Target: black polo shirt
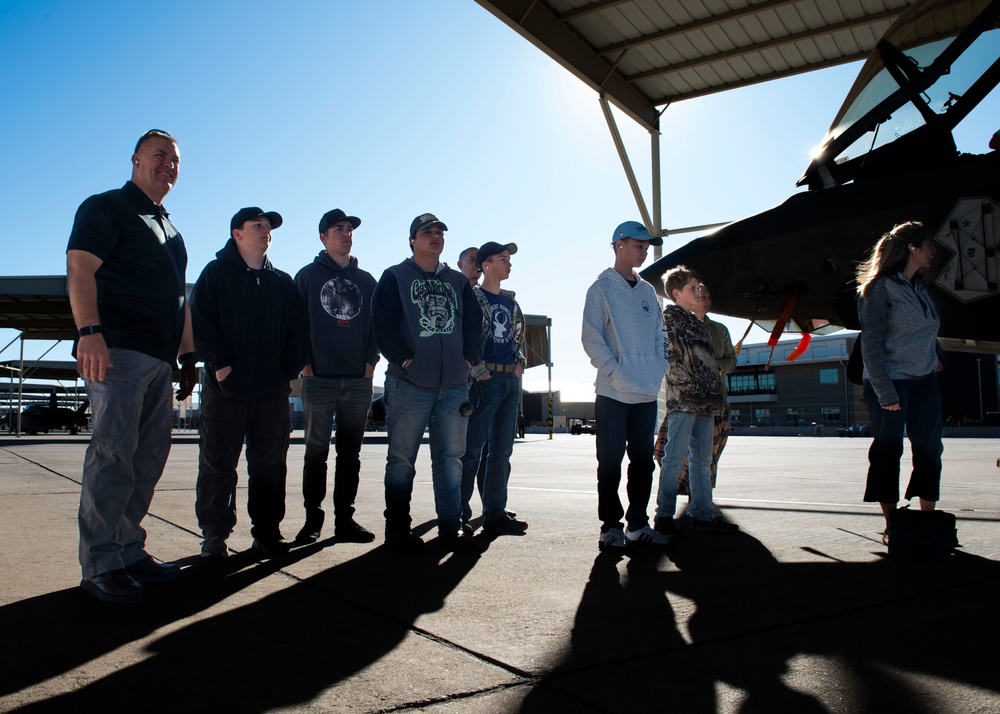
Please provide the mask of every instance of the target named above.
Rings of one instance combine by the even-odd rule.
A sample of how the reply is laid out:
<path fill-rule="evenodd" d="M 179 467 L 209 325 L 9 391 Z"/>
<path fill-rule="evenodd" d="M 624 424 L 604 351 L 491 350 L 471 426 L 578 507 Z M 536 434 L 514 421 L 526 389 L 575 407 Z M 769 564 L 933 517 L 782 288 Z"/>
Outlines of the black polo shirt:
<path fill-rule="evenodd" d="M 104 262 L 96 274 L 99 312 L 107 346 L 134 350 L 175 364 L 184 324 L 185 276 L 187 257 L 182 237 L 168 219 L 168 214 L 129 180 L 123 187 L 90 197 L 82 203 L 77 212 L 67 250 L 83 250 L 96 256 Z"/>

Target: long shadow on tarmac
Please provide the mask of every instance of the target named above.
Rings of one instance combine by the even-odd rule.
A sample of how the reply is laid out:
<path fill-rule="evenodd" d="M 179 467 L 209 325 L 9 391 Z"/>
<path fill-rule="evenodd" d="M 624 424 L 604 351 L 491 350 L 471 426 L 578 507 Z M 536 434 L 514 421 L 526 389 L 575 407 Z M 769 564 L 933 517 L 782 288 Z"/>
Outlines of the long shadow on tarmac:
<path fill-rule="evenodd" d="M 148 657 L 70 693 L 28 705 L 16 711 L 45 712 L 181 711 L 262 712 L 311 701 L 322 691 L 384 657 L 412 631 L 419 615 L 441 609 L 447 596 L 479 561 L 478 553 L 457 553 L 440 562 L 443 553 L 430 546 L 422 555 L 401 554 L 380 547 L 250 603 L 195 622 L 152 643 Z M 286 557 L 254 566 L 243 554 L 216 562 L 223 570 L 198 565 L 176 584 L 149 591 L 141 606 L 114 608 L 95 603 L 80 592 L 64 591 L 0 607 L 0 631 L 8 644 L 0 658 L 4 694 L 60 674 L 212 606 L 293 561 L 314 554 L 324 543 L 295 550 Z"/>
<path fill-rule="evenodd" d="M 530 714 L 642 711 L 712 712 L 842 712 L 922 714 L 939 711 L 948 686 L 969 685 L 980 689 L 985 702 L 954 702 L 953 710 L 993 711 L 1000 688 L 993 650 L 1000 634 L 996 609 L 1000 563 L 958 553 L 946 564 L 926 565 L 888 561 L 779 563 L 756 538 L 740 535 L 692 534 L 667 553 L 597 556 L 578 606 L 570 643 L 561 662 L 534 681 L 517 709 Z M 443 561 L 433 546 L 419 556 L 400 555 L 381 547 L 245 605 L 194 622 L 151 643 L 147 658 L 122 668 L 75 691 L 23 707 L 28 712 L 199 711 L 261 712 L 309 703 L 326 690 L 386 656 L 414 631 L 419 615 L 437 610 L 477 563 L 478 554 L 456 554 Z M 231 557 L 212 570 L 198 564 L 177 585 L 150 591 L 146 603 L 134 608 L 101 607 L 73 589 L 0 607 L 2 693 L 9 693 L 62 674 L 221 602 L 294 560 L 314 554 L 325 544 L 304 547 L 273 563 L 255 564 L 245 555 Z M 465 711 L 476 712 L 479 700 L 469 699 Z"/>
<path fill-rule="evenodd" d="M 666 553 L 646 552 L 629 557 L 601 553 L 595 560 L 576 615 L 570 648 L 561 664 L 531 688 L 520 709 L 523 713 L 656 711 L 713 712 L 905 712 L 909 714 L 940 711 L 940 700 L 928 699 L 925 694 L 940 687 L 936 678 L 981 687 L 990 703 L 983 710 L 970 701 L 967 710 L 984 711 L 995 705 L 1000 686 L 993 653 L 1000 630 L 996 613 L 1000 563 L 957 553 L 945 564 L 900 563 L 886 559 L 867 563 L 779 563 L 760 542 L 743 532 L 737 535 L 696 534 Z M 680 625 L 671 604 L 695 613 Z"/>

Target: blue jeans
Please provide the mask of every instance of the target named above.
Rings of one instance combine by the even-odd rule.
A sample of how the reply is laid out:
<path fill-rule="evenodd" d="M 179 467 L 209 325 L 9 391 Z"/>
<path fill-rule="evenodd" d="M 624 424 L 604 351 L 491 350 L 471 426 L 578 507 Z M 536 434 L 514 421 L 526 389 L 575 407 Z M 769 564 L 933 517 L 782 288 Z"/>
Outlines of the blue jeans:
<path fill-rule="evenodd" d="M 507 488 L 510 472 L 510 459 L 514 442 L 519 399 L 520 381 L 513 373 L 493 372 L 490 379 L 478 382 L 479 399 L 475 410 L 469 419 L 465 450 L 465 455 L 462 460 L 462 487 L 463 521 L 471 521 L 472 513 L 470 502 L 474 488 L 484 443 L 488 443 L 488 454 L 482 494 L 485 519 L 504 517 L 507 503 Z M 470 394 L 470 401 L 476 405 L 474 388 Z"/>
<path fill-rule="evenodd" d="M 327 486 L 327 460 L 329 455 L 333 418 L 336 417 L 336 454 L 333 499 L 334 512 L 337 519 L 350 522 L 354 513 L 354 503 L 358 492 L 361 463 L 360 455 L 373 389 L 371 378 L 335 378 L 303 377 L 301 391 L 305 420 L 305 449 L 302 490 L 307 519 L 322 522 Z"/>
<path fill-rule="evenodd" d="M 869 466 L 864 500 L 896 504 L 899 500 L 900 461 L 903 451 L 904 427 L 910 440 L 912 456 L 912 472 L 905 493 L 906 500 L 916 497 L 938 502 L 941 470 L 942 437 L 941 409 L 937 375 L 933 373 L 922 378 L 906 380 L 892 380 L 899 398 L 900 411 L 887 411 L 880 406 L 877 395 L 868 380 L 864 381 L 863 396 L 871 418 L 873 440 L 869 452 Z"/>
<path fill-rule="evenodd" d="M 647 508 L 650 496 L 654 468 L 653 449 L 656 426 L 657 405 L 655 401 L 636 404 L 627 404 L 606 396 L 598 395 L 595 400 L 598 497 L 598 516 L 602 523 L 602 530 L 624 527 L 621 521 L 624 514 L 630 530 L 639 530 L 648 524 Z M 621 464 L 627 450 L 629 461 L 627 476 L 628 511 L 624 511 L 618 492 L 621 476 Z"/>
<path fill-rule="evenodd" d="M 387 375 L 384 399 L 387 411 L 388 450 L 385 475 L 386 531 L 397 533 L 410 530 L 410 503 L 415 472 L 415 462 L 425 428 L 429 426 L 433 487 L 439 532 L 451 534 L 457 533 L 461 526 L 461 500 L 462 458 L 464 454 L 468 419 L 460 413 L 460 407 L 469 398 L 466 387 L 461 385 L 442 390 L 424 389 Z"/>
<path fill-rule="evenodd" d="M 131 565 L 147 556 L 144 547 L 146 534 L 140 523 L 147 514 L 155 486 L 160 478 L 170 450 L 172 413 L 171 406 L 171 383 L 172 365 L 134 350 L 113 348 L 109 351 L 113 366 L 107 371 L 105 381 L 85 383 L 91 401 L 93 430 L 83 466 L 81 497 L 78 518 L 80 534 L 79 557 L 84 577 L 90 577 Z"/>
<path fill-rule="evenodd" d="M 690 515 L 700 520 L 710 520 L 714 518 L 713 497 L 710 472 L 714 425 L 714 417 L 684 412 L 670 412 L 668 416 L 667 442 L 659 477 L 656 514 L 656 520 L 672 518 L 676 510 L 678 477 L 685 457 L 689 458 Z"/>

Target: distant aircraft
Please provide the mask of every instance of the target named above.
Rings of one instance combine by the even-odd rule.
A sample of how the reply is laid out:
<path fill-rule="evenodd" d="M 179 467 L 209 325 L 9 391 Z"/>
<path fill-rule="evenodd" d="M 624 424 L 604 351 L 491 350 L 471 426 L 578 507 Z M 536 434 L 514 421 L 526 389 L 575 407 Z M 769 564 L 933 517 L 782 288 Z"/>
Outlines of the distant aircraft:
<path fill-rule="evenodd" d="M 1000 352 L 1000 254 L 1000 150 L 984 154 L 958 154 L 952 131 L 1000 82 L 1000 0 L 922 0 L 903 13 L 881 39 L 863 67 L 817 154 L 797 184 L 810 188 L 774 208 L 733 223 L 689 243 L 658 260 L 641 274 L 662 292 L 662 274 L 680 263 L 698 271 L 712 291 L 713 309 L 722 314 L 754 320 L 759 326 L 820 334 L 845 327 L 858 330 L 854 276 L 856 266 L 883 233 L 907 219 L 923 221 L 933 233 L 939 252 L 925 279 L 941 316 L 941 336 L 950 349 Z M 991 137 L 982 136 L 984 149 Z"/>
<path fill-rule="evenodd" d="M 39 432 L 46 433 L 51 430 L 60 429 L 67 429 L 72 434 L 77 434 L 80 429 L 88 427 L 88 419 L 85 413 L 89 406 L 89 399 L 85 399 L 81 406 L 76 410 L 57 406 L 56 391 L 52 391 L 48 405 L 38 404 L 28 405 L 22 412 L 20 418 L 20 428 L 22 432 L 36 436 Z"/>

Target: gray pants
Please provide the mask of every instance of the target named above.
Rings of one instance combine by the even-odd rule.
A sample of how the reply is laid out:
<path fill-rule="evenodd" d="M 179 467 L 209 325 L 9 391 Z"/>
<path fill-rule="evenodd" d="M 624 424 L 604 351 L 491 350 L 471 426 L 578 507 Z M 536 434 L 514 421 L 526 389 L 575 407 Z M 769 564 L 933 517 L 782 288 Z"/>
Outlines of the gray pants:
<path fill-rule="evenodd" d="M 136 351 L 116 348 L 110 350 L 111 366 L 103 382 L 86 382 L 91 403 L 93 432 L 84 462 L 79 517 L 80 543 L 79 556 L 84 577 L 90 577 L 130 565 L 146 557 L 144 546 L 146 533 L 140 524 L 148 511 L 155 487 L 161 475 L 169 453 L 171 434 L 172 365 Z"/>

